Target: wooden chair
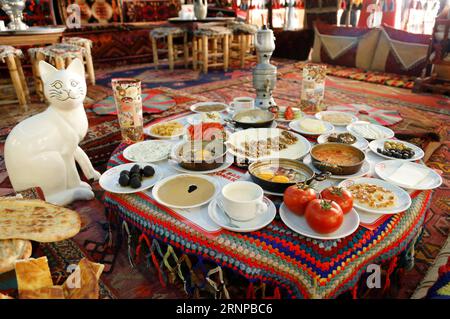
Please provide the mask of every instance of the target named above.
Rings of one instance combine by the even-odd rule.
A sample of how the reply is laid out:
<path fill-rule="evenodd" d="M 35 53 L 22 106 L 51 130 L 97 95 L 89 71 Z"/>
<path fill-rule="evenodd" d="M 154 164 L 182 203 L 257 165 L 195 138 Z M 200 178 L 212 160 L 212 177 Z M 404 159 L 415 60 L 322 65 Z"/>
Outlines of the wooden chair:
<path fill-rule="evenodd" d="M 243 23 L 238 23 L 234 22 L 229 25 L 229 28 L 233 31 L 233 35 L 230 47 L 230 59 L 234 60 L 238 60 L 241 68 L 243 68 L 245 64 L 245 61 L 254 59 L 255 55 L 253 54 L 255 50 L 254 43 L 254 38 L 257 31 L 257 26 L 249 24 Z"/>
<path fill-rule="evenodd" d="M 167 53 L 168 59 L 169 68 L 172 72 L 174 70 L 174 66 L 177 61 L 180 54 L 182 54 L 185 67 L 187 68 L 189 63 L 189 47 L 187 31 L 183 29 L 176 27 L 162 27 L 151 30 L 149 34 L 152 45 L 153 57 L 153 61 L 155 65 L 155 69 L 158 69 L 159 63 L 159 59 L 158 55 L 160 52 Z M 166 44 L 165 48 L 161 49 L 158 49 L 158 40 L 165 40 Z M 182 44 L 175 44 L 173 40 L 177 38 L 182 38 Z"/>
<path fill-rule="evenodd" d="M 91 53 L 92 41 L 89 39 L 78 37 L 64 37 L 62 40 L 63 43 L 66 43 L 72 45 L 78 46 L 84 48 L 83 57 L 83 61 L 85 65 L 88 80 L 89 79 L 89 84 L 95 85 L 95 73 L 94 69 L 92 56 Z"/>
<path fill-rule="evenodd" d="M 29 98 L 29 93 L 26 81 L 20 59 L 23 55 L 21 50 L 7 45 L 0 45 L 0 61 L 6 63 L 19 104 L 21 111 L 26 112 L 28 108 Z"/>
<path fill-rule="evenodd" d="M 84 47 L 82 47 L 65 43 L 60 43 L 41 48 L 32 48 L 27 51 L 29 55 L 31 60 L 36 92 L 38 95 L 41 101 L 44 101 L 43 84 L 40 75 L 38 66 L 40 61 L 43 60 L 51 64 L 58 69 L 64 69 L 71 63 L 73 59 L 78 58 L 83 62 L 85 50 Z M 89 76 L 87 71 L 85 76 Z"/>
<path fill-rule="evenodd" d="M 194 31 L 193 44 L 192 43 L 193 51 L 193 67 L 195 71 L 200 64 L 203 73 L 207 74 L 210 67 L 223 67 L 224 71 L 227 71 L 229 67 L 230 43 L 232 34 L 231 30 L 222 26 L 205 26 Z"/>

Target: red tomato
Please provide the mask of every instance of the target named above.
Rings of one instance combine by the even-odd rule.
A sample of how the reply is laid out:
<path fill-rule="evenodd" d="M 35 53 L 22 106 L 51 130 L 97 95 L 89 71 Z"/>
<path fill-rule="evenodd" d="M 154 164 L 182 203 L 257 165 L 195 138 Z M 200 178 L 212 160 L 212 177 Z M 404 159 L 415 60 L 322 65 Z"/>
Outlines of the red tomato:
<path fill-rule="evenodd" d="M 305 211 L 307 204 L 312 200 L 316 199 L 316 194 L 315 190 L 306 185 L 301 184 L 297 184 L 289 187 L 285 190 L 283 199 L 286 206 L 294 213 L 299 215 L 303 215 Z"/>
<path fill-rule="evenodd" d="M 333 201 L 337 203 L 341 208 L 344 214 L 346 214 L 352 209 L 353 205 L 353 198 L 350 192 L 347 190 L 340 187 L 331 187 L 324 189 L 321 193 L 321 197 L 324 199 Z"/>
<path fill-rule="evenodd" d="M 293 120 L 294 118 L 294 112 L 292 108 L 292 107 L 288 106 L 290 107 L 287 107 L 285 111 L 284 116 L 286 120 Z"/>
<path fill-rule="evenodd" d="M 344 216 L 342 210 L 339 205 L 335 202 L 322 199 L 316 199 L 308 203 L 306 208 L 305 215 L 306 221 L 313 230 L 319 233 L 324 234 L 331 233 L 335 231 L 342 225 Z"/>

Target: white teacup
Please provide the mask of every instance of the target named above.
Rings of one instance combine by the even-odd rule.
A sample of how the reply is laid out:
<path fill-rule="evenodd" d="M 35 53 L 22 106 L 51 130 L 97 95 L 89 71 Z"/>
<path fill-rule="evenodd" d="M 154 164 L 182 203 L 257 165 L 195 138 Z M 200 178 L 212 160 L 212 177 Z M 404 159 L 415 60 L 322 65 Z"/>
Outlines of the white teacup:
<path fill-rule="evenodd" d="M 221 197 L 219 200 L 220 205 L 228 216 L 232 219 L 238 221 L 248 221 L 253 219 L 258 215 L 265 213 L 267 211 L 268 207 L 264 200 L 264 195 L 263 190 L 259 185 L 246 181 L 237 181 L 226 185 L 222 188 Z"/>
<path fill-rule="evenodd" d="M 253 109 L 255 101 L 254 98 L 250 97 L 236 97 L 238 98 L 234 98 L 233 102 L 230 103 L 230 108 L 232 112 L 237 112 L 245 110 Z"/>

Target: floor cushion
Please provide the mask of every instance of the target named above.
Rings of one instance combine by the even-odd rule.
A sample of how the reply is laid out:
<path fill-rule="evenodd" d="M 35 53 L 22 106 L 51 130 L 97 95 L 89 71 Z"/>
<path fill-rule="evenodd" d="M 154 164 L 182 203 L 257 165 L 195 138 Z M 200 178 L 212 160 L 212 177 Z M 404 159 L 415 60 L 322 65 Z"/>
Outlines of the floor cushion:
<path fill-rule="evenodd" d="M 404 31 L 391 28 L 385 25 L 381 29 L 379 38 L 372 64 L 370 68 L 375 71 L 379 71 L 406 75 L 415 76 L 420 76 L 422 71 L 426 65 L 426 59 L 429 43 L 430 45 L 430 35 L 414 34 Z"/>
<path fill-rule="evenodd" d="M 315 36 L 312 57 L 312 62 L 321 63 L 366 69 L 370 67 L 375 49 L 378 41 L 379 33 L 379 29 L 374 29 L 351 27 L 340 27 L 319 22 L 315 24 Z"/>

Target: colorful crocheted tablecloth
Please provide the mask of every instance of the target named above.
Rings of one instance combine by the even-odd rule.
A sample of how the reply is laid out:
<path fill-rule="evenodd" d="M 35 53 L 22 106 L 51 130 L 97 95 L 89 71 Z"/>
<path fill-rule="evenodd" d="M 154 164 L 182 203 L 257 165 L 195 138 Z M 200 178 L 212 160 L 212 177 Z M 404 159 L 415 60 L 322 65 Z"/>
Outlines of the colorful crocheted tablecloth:
<path fill-rule="evenodd" d="M 289 298 L 333 298 L 355 286 L 369 264 L 380 264 L 391 259 L 407 249 L 409 244 L 414 241 L 422 226 L 427 208 L 431 199 L 432 191 L 421 191 L 412 193 L 412 206 L 406 211 L 388 218 L 378 228 L 371 230 L 360 226 L 355 233 L 343 239 L 325 241 L 308 238 L 291 231 L 278 217 L 269 225 L 261 230 L 248 233 L 236 233 L 224 230 L 213 233 L 207 233 L 183 220 L 167 208 L 157 203 L 145 192 L 125 195 L 105 192 L 105 205 L 109 211 L 137 228 L 147 236 L 164 242 L 190 255 L 195 255 L 241 274 L 251 282 L 263 282 L 279 288 Z M 126 146 L 122 144 L 117 148 L 108 164 L 108 168 L 127 162 L 121 154 Z"/>

